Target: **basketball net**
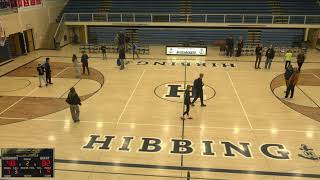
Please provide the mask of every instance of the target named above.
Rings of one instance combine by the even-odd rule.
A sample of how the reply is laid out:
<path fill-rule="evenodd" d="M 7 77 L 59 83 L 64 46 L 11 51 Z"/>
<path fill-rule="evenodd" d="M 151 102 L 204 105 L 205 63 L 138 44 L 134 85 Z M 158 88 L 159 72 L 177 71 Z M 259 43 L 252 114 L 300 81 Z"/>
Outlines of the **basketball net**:
<path fill-rule="evenodd" d="M 4 26 L 4 25 L 0 20 L 0 46 L 4 46 L 6 41 L 6 36 Z"/>

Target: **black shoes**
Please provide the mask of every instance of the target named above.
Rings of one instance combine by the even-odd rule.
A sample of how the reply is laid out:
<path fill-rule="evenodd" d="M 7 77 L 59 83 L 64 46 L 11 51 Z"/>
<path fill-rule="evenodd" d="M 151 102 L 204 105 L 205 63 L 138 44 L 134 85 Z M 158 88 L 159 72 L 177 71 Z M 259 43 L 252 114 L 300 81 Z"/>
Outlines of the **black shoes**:
<path fill-rule="evenodd" d="M 206 105 L 205 104 L 201 104 L 201 107 L 206 107 Z M 195 106 L 192 102 L 191 106 Z"/>

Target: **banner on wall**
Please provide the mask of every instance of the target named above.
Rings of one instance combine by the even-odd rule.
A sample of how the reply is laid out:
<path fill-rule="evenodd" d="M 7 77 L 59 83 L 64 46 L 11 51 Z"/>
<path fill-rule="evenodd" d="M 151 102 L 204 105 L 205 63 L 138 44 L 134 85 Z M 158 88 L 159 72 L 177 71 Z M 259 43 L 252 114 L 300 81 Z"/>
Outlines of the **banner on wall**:
<path fill-rule="evenodd" d="M 24 7 L 28 7 L 30 5 L 29 0 L 23 0 L 23 3 Z"/>
<path fill-rule="evenodd" d="M 42 4 L 42 0 L 10 0 L 10 4 L 12 8 L 28 7 Z"/>

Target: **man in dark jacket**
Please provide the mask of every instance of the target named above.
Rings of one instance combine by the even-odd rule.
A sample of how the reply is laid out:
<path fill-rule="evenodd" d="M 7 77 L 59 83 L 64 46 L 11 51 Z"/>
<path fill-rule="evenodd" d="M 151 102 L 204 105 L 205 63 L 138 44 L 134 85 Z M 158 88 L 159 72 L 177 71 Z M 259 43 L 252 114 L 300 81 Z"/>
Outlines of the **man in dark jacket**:
<path fill-rule="evenodd" d="M 48 84 L 52 84 L 51 79 L 51 68 L 49 60 L 50 62 L 50 58 L 46 58 L 46 60 L 44 64 L 44 67 L 46 75 L 46 81 Z"/>
<path fill-rule="evenodd" d="M 125 68 L 124 64 L 125 62 L 124 61 L 126 57 L 125 54 L 125 48 L 123 47 L 119 49 L 119 58 L 121 63 L 120 64 L 120 70 L 123 70 Z"/>
<path fill-rule="evenodd" d="M 191 102 L 190 97 L 191 86 L 189 85 L 188 84 L 184 94 L 184 104 L 186 107 L 185 111 L 184 112 L 182 117 L 180 118 L 183 120 L 185 120 L 184 116 L 187 115 L 188 117 L 188 119 L 192 119 L 193 118 L 189 116 L 190 106 Z"/>
<path fill-rule="evenodd" d="M 263 49 L 261 45 L 262 44 L 258 44 L 256 47 L 255 51 L 256 57 L 255 65 L 255 69 L 261 69 L 260 66 L 260 64 L 262 56 L 262 49 Z"/>
<path fill-rule="evenodd" d="M 285 84 L 286 82 L 286 86 L 288 89 L 289 81 L 289 80 L 294 71 L 292 66 L 290 63 L 290 65 L 286 67 L 286 70 L 284 74 Z"/>
<path fill-rule="evenodd" d="M 200 96 L 201 103 L 201 106 L 204 107 L 206 106 L 203 101 L 203 87 L 204 85 L 202 80 L 204 75 L 202 72 L 199 77 L 195 80 L 194 81 L 193 88 L 194 98 L 191 104 L 192 104 L 193 107 L 195 102 Z"/>
<path fill-rule="evenodd" d="M 226 39 L 227 53 L 226 55 L 232 57 L 234 48 L 234 41 L 232 35 L 231 35 Z"/>
<path fill-rule="evenodd" d="M 241 56 L 242 49 L 244 45 L 242 38 L 240 39 L 239 40 L 239 41 L 237 45 L 238 47 L 237 48 L 237 52 L 236 56 L 239 57 Z"/>
<path fill-rule="evenodd" d="M 299 54 L 297 56 L 297 61 L 299 73 L 301 70 L 301 68 L 305 60 L 305 55 L 302 49 Z"/>
<path fill-rule="evenodd" d="M 270 46 L 266 52 L 266 56 L 265 69 L 268 69 L 266 68 L 270 69 L 271 67 L 271 65 L 275 55 L 275 52 L 271 44 Z"/>
<path fill-rule="evenodd" d="M 81 59 L 83 70 L 83 74 L 85 74 L 85 70 L 86 68 L 89 76 L 90 74 L 90 73 L 88 65 L 88 59 L 89 59 L 88 55 L 84 52 L 82 52 L 82 56 Z"/>
<path fill-rule="evenodd" d="M 101 48 L 102 56 L 103 60 L 106 59 L 106 51 L 107 49 L 105 45 L 102 45 Z"/>
<path fill-rule="evenodd" d="M 294 94 L 294 90 L 296 85 L 297 85 L 299 78 L 300 73 L 297 68 L 294 68 L 293 72 L 288 82 L 288 84 L 286 92 L 285 98 L 289 98 L 288 97 L 291 91 L 290 99 L 291 98 L 293 98 Z"/>
<path fill-rule="evenodd" d="M 66 100 L 66 101 L 69 105 L 70 106 L 70 110 L 72 117 L 72 118 L 74 122 L 78 122 L 80 121 L 79 116 L 80 114 L 79 105 L 81 105 L 81 101 L 77 93 L 76 92 L 74 87 L 73 86 L 70 90 L 70 91 Z"/>

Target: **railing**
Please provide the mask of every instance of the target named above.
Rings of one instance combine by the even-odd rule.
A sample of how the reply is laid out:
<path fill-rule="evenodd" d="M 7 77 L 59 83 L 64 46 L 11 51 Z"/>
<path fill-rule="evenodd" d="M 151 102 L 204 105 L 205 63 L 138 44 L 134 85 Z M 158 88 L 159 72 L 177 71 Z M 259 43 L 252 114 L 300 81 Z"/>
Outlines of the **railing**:
<path fill-rule="evenodd" d="M 62 38 L 64 28 L 65 16 L 64 14 L 61 18 L 55 33 L 54 36 L 54 46 L 57 50 L 58 49 L 60 48 L 60 42 Z"/>
<path fill-rule="evenodd" d="M 172 14 L 150 13 L 65 13 L 62 18 L 67 22 L 69 21 L 76 22 L 145 22 L 155 22 L 178 23 L 223 23 L 246 24 L 320 24 L 320 15 L 281 15 L 259 14 Z"/>

